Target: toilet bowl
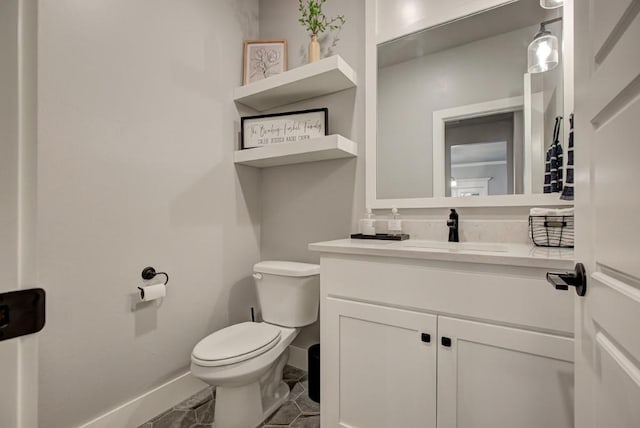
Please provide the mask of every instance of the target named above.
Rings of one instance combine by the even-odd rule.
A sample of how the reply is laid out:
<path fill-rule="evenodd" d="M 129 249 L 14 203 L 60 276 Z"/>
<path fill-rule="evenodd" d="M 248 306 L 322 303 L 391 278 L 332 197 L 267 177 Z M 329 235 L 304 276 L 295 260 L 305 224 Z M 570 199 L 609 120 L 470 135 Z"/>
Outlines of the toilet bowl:
<path fill-rule="evenodd" d="M 216 428 L 253 428 L 258 426 L 287 400 L 290 388 L 282 381 L 282 373 L 288 359 L 288 347 L 298 334 L 301 327 L 317 321 L 319 298 L 319 265 L 279 261 L 264 261 L 254 265 L 254 275 L 258 297 L 262 313 L 263 322 L 247 322 L 234 325 L 215 332 L 201 340 L 194 348 L 191 357 L 191 371 L 193 375 L 216 388 L 215 414 L 214 421 Z"/>

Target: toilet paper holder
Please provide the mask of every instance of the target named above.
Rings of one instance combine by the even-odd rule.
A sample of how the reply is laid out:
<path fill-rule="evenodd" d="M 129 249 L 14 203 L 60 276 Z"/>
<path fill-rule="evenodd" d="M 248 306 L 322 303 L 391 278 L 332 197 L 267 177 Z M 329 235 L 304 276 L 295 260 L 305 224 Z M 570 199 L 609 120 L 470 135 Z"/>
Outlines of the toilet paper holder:
<path fill-rule="evenodd" d="M 142 271 L 141 276 L 144 280 L 150 280 L 154 278 L 158 275 L 163 275 L 165 276 L 165 280 L 164 285 L 167 285 L 169 281 L 169 275 L 165 272 L 157 272 L 154 267 L 147 266 L 149 267 L 145 267 Z M 141 298 L 144 298 L 144 289 L 141 287 L 136 287 L 140 290 L 141 294 Z"/>
<path fill-rule="evenodd" d="M 169 277 L 167 273 L 163 272 L 156 272 L 155 268 L 149 266 L 149 267 L 144 268 L 141 275 L 143 279 L 148 280 L 152 280 L 155 276 L 160 275 L 164 275 L 166 279 L 163 285 L 167 285 L 169 281 Z"/>

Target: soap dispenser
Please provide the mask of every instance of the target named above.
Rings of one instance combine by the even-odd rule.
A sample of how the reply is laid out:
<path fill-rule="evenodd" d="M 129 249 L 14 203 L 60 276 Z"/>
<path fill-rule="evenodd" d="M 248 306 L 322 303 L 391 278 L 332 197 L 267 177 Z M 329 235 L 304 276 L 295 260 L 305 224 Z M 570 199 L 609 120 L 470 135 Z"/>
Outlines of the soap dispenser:
<path fill-rule="evenodd" d="M 392 207 L 392 218 L 388 222 L 388 231 L 389 235 L 394 236 L 398 236 L 402 235 L 402 221 L 396 207 Z"/>
<path fill-rule="evenodd" d="M 361 221 L 361 229 L 362 235 L 371 236 L 376 236 L 375 225 L 375 221 L 373 213 L 371 208 L 367 208 L 367 218 Z"/>

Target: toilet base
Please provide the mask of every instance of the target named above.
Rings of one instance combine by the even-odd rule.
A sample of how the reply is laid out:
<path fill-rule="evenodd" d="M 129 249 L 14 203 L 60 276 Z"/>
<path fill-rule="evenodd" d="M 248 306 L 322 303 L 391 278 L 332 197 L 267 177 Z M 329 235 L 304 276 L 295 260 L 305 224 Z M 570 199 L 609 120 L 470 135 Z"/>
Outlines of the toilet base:
<path fill-rule="evenodd" d="M 282 380 L 274 395 L 264 403 L 262 401 L 260 386 L 258 382 L 240 387 L 234 387 L 230 388 L 220 387 L 216 388 L 215 415 L 215 428 L 253 428 L 257 427 L 267 418 L 272 414 L 288 399 L 290 392 L 288 385 Z"/>
<path fill-rule="evenodd" d="M 265 406 L 266 410 L 264 413 L 260 422 L 261 423 L 269 417 L 276 411 L 280 408 L 283 403 L 288 400 L 290 394 L 290 390 L 288 385 L 282 380 L 277 390 L 277 396 L 270 405 Z"/>
<path fill-rule="evenodd" d="M 257 380 L 246 385 L 220 386 L 216 387 L 215 415 L 214 420 L 215 428 L 256 428 L 288 399 L 290 392 L 288 385 L 282 379 L 283 369 L 288 359 L 289 349 L 285 349 L 270 368 Z"/>

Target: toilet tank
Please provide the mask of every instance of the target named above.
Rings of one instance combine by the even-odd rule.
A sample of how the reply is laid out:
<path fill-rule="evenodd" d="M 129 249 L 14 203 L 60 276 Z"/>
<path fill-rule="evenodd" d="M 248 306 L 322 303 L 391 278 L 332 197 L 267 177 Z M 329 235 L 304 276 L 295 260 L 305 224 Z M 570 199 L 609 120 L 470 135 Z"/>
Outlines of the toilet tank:
<path fill-rule="evenodd" d="M 319 281 L 320 265 L 285 261 L 263 261 L 254 265 L 254 277 L 263 320 L 269 323 L 287 327 L 301 327 L 314 323 L 318 317 L 319 295 Z"/>

